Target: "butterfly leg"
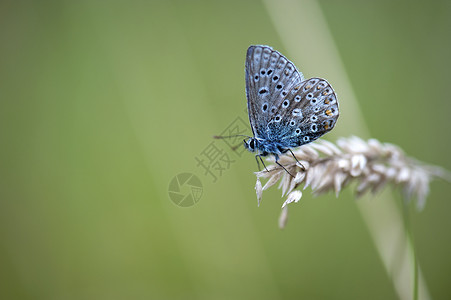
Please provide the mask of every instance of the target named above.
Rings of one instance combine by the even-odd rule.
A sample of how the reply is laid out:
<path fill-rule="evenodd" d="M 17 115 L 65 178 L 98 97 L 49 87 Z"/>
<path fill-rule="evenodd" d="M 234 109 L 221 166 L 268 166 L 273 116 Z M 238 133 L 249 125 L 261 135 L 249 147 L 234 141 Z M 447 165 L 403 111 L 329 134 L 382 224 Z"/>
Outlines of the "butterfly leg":
<path fill-rule="evenodd" d="M 288 149 L 288 150 L 296 161 L 301 167 L 303 171 L 305 171 L 305 167 L 301 164 L 294 154 L 291 149 Z"/>
<path fill-rule="evenodd" d="M 262 163 L 266 171 L 269 172 L 269 171 L 266 167 L 266 166 L 263 161 L 261 157 L 261 155 L 257 154 L 256 156 L 255 154 L 255 159 L 256 159 L 259 171 L 260 171 L 260 167 L 259 160 L 256 158 L 258 157 Z"/>
<path fill-rule="evenodd" d="M 284 169 L 288 174 L 294 178 L 296 176 L 294 176 L 282 165 L 278 162 L 279 158 L 278 155 L 275 155 L 275 163 Z"/>
<path fill-rule="evenodd" d="M 261 171 L 260 166 L 260 165 L 259 161 L 257 157 L 259 156 L 257 155 L 255 155 L 256 163 L 257 161 L 258 170 Z"/>

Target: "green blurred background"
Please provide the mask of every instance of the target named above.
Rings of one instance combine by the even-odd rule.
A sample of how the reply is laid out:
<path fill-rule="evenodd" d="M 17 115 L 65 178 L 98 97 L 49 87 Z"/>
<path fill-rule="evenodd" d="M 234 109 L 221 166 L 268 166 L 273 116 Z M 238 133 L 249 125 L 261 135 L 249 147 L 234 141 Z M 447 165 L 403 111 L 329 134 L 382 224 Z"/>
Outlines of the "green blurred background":
<path fill-rule="evenodd" d="M 251 44 L 268 44 L 289 56 L 263 3 L 259 1 L 0 1 L 0 130 L 1 134 L 0 227 L 0 299 L 396 299 L 397 295 L 380 259 L 350 191 L 343 192 L 338 199 L 331 195 L 313 198 L 307 190 L 300 204 L 291 206 L 288 227 L 282 231 L 276 226 L 282 200 L 277 189 L 265 192 L 262 205 L 257 209 L 254 187 L 256 164 L 252 154 L 244 153 L 214 182 L 198 167 L 195 159 L 212 141 L 211 136 L 220 133 L 238 116 L 245 118 L 244 63 L 246 49 Z M 408 154 L 421 160 L 451 169 L 449 124 L 450 102 L 451 5 L 449 1 L 319 1 L 372 137 L 401 146 Z M 410 209 L 417 253 L 427 286 L 434 299 L 451 299 L 451 218 L 450 183 L 433 182 L 425 209 L 421 212 Z M 182 171 L 196 173 L 204 186 L 201 201 L 191 208 L 181 208 L 170 202 L 167 191 L 170 180 Z M 298 61 L 293 61 L 307 78 L 317 76 L 328 78 L 339 95 L 342 87 L 335 85 L 320 57 L 316 57 L 319 69 L 305 69 Z M 295 28 L 293 39 L 302 39 L 312 28 Z M 357 132 L 339 124 L 339 132 L 349 136 Z M 333 131 L 325 137 L 333 142 L 339 135 Z M 356 117 L 342 109 L 341 119 Z M 396 194 L 395 201 L 401 204 L 402 198 Z M 375 196 L 372 202 L 385 200 Z M 315 47 L 314 41 L 304 47 Z"/>

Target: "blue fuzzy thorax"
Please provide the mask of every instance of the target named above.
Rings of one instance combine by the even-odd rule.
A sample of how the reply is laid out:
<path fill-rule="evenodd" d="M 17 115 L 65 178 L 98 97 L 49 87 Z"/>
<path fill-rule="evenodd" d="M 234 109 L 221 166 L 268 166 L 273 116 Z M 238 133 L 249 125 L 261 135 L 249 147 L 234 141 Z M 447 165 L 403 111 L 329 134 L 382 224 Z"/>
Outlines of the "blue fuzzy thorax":
<path fill-rule="evenodd" d="M 257 155 L 264 156 L 268 156 L 266 155 L 273 154 L 277 159 L 278 155 L 279 155 L 284 153 L 288 151 L 285 144 L 279 142 L 266 140 L 264 139 L 251 138 L 246 141 L 244 141 L 244 144 L 245 148 L 251 152 L 256 152 L 257 150 Z"/>

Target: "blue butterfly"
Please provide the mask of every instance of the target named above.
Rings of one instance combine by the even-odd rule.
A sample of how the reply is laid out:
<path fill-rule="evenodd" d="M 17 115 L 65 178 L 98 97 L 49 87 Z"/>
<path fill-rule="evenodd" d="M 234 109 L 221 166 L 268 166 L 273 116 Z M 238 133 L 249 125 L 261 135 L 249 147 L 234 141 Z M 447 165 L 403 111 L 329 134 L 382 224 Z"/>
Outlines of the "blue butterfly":
<path fill-rule="evenodd" d="M 274 155 L 276 163 L 286 170 L 278 161 L 279 155 L 289 152 L 296 158 L 291 149 L 314 141 L 334 127 L 339 115 L 338 101 L 334 90 L 326 80 L 321 78 L 313 78 L 306 80 L 293 64 L 280 53 L 268 46 L 261 45 L 249 46 L 247 51 L 245 69 L 246 91 L 249 118 L 253 136 L 244 140 L 244 147 L 252 152 L 256 152 L 256 161 L 260 160 L 264 164 L 261 156 Z"/>

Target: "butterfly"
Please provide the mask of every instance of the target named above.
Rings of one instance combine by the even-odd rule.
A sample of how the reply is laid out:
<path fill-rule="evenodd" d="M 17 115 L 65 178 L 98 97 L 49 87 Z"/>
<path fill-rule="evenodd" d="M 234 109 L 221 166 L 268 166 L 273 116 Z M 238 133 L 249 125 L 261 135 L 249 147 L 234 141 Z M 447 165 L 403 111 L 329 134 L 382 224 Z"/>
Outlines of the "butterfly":
<path fill-rule="evenodd" d="M 279 155 L 290 152 L 297 161 L 291 149 L 312 142 L 334 128 L 339 115 L 339 111 L 337 97 L 332 87 L 325 79 L 319 78 L 304 79 L 303 74 L 296 69 L 295 65 L 279 52 L 266 45 L 253 45 L 248 48 L 246 57 L 245 70 L 246 92 L 248 113 L 253 136 L 244 140 L 244 147 L 251 152 L 256 152 L 255 158 L 263 163 L 262 156 L 273 155 L 277 164 L 286 170 L 279 162 Z"/>

